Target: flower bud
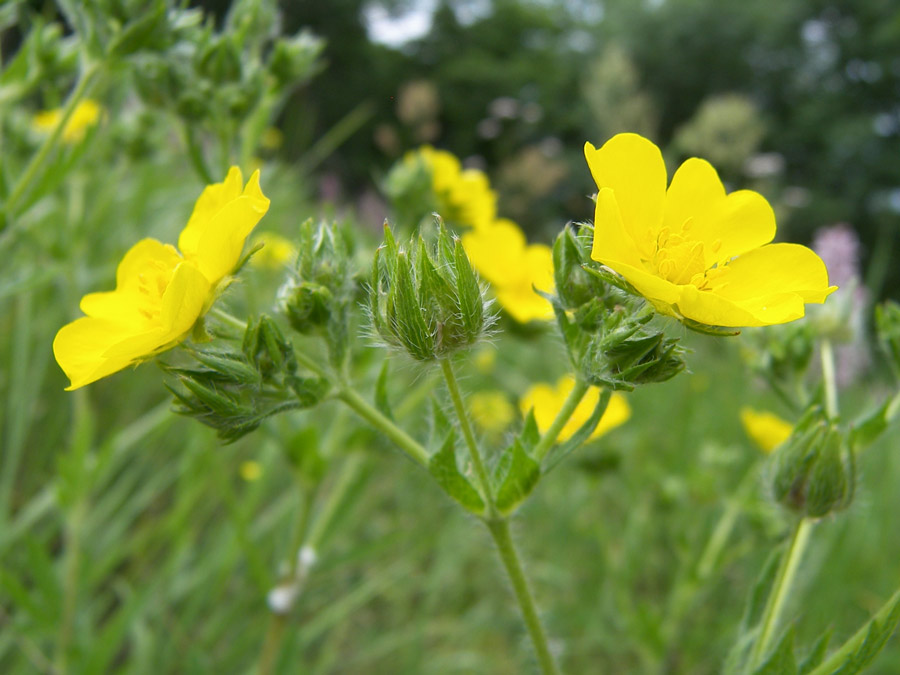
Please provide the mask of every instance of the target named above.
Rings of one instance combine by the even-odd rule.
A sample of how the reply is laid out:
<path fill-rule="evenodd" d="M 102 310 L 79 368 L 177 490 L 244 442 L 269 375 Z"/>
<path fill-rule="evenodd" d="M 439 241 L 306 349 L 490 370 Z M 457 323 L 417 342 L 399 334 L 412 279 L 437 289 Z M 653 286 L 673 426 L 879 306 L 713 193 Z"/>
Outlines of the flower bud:
<path fill-rule="evenodd" d="M 443 357 L 475 343 L 482 337 L 493 318 L 487 311 L 482 289 L 459 240 L 441 226 L 435 247 L 431 251 L 421 236 L 414 237 L 409 250 L 400 249 L 386 223 L 385 228 L 385 244 L 376 251 L 372 274 L 369 303 L 370 314 L 375 330 L 388 344 L 402 349 L 416 360 L 427 361 Z"/>
<path fill-rule="evenodd" d="M 875 316 L 878 339 L 896 378 L 900 380 L 900 305 L 893 301 L 888 301 L 876 307 Z"/>
<path fill-rule="evenodd" d="M 345 358 L 349 333 L 349 307 L 354 300 L 357 285 L 352 277 L 348 241 L 343 232 L 334 225 L 325 223 L 314 224 L 311 219 L 301 224 L 298 245 L 297 263 L 292 275 L 278 292 L 278 308 L 284 313 L 295 330 L 303 334 L 320 334 L 326 338 L 333 364 L 339 366 Z"/>
<path fill-rule="evenodd" d="M 279 38 L 274 44 L 268 65 L 268 69 L 280 89 L 296 85 L 312 76 L 317 68 L 317 60 L 324 47 L 324 41 L 316 37 L 307 31 L 302 31 L 289 38 Z"/>
<path fill-rule="evenodd" d="M 842 432 L 822 417 L 820 410 L 814 409 L 798 424 L 790 438 L 774 452 L 772 459 L 772 488 L 775 499 L 786 508 L 805 517 L 819 518 L 847 507 L 853 496 L 855 476 L 853 456 L 846 443 Z"/>

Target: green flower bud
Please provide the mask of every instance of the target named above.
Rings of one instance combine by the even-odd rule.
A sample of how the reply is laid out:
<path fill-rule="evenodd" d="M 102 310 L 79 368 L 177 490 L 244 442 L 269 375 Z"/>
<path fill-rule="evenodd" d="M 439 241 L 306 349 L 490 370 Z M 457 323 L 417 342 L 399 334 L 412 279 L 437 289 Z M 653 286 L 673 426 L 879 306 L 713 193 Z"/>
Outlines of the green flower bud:
<path fill-rule="evenodd" d="M 303 334 L 322 334 L 326 339 L 333 365 L 339 367 L 347 355 L 349 337 L 349 308 L 355 300 L 357 285 L 351 273 L 349 242 L 343 231 L 333 224 L 314 224 L 311 219 L 301 224 L 298 245 L 298 255 L 294 272 L 278 292 L 278 307 L 286 316 L 294 329 Z"/>
<path fill-rule="evenodd" d="M 574 226 L 567 226 L 557 237 L 553 246 L 554 277 L 556 292 L 563 307 L 569 310 L 574 310 L 605 296 L 608 288 L 601 280 L 587 272 L 582 266 L 590 260 L 589 253 L 594 229 L 583 224 L 577 232 Z"/>
<path fill-rule="evenodd" d="M 900 305 L 893 301 L 888 301 L 876 307 L 875 314 L 876 327 L 878 339 L 896 378 L 900 380 Z"/>
<path fill-rule="evenodd" d="M 786 508 L 802 516 L 818 518 L 847 507 L 851 501 L 855 486 L 855 476 L 853 456 L 846 443 L 842 432 L 822 417 L 820 410 L 814 409 L 798 424 L 790 438 L 774 452 L 772 458 L 772 489 L 774 498 Z"/>
<path fill-rule="evenodd" d="M 268 71 L 274 77 L 277 88 L 288 88 L 303 82 L 315 74 L 318 66 L 318 59 L 324 47 L 324 41 L 307 31 L 302 31 L 289 38 L 281 38 L 276 41 L 272 50 L 268 65 Z"/>
<path fill-rule="evenodd" d="M 483 336 L 493 319 L 487 311 L 482 289 L 458 238 L 453 236 L 441 225 L 436 244 L 431 251 L 421 236 L 414 237 L 409 251 L 399 248 L 389 228 L 385 223 L 385 244 L 376 251 L 372 272 L 369 305 L 370 314 L 375 331 L 389 344 L 402 349 L 416 360 L 427 361 L 447 356 L 460 349 L 473 345 Z"/>

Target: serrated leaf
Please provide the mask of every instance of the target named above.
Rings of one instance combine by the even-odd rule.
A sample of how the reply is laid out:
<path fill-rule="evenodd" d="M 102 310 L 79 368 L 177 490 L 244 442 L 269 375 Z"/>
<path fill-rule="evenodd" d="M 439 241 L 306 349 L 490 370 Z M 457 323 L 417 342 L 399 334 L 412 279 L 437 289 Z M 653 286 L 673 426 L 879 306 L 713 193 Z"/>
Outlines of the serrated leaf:
<path fill-rule="evenodd" d="M 519 440 L 526 452 L 530 454 L 540 441 L 540 432 L 537 425 L 533 409 L 530 409 L 525 417 L 523 428 L 519 436 Z"/>
<path fill-rule="evenodd" d="M 782 547 L 776 547 L 769 555 L 763 567 L 748 596 L 743 616 L 739 625 L 737 637 L 726 658 L 723 672 L 727 675 L 746 672 L 745 664 L 758 632 L 756 625 L 760 618 L 781 559 Z"/>
<path fill-rule="evenodd" d="M 394 417 L 392 411 L 389 400 L 387 388 L 389 365 L 389 361 L 385 359 L 376 382 L 374 401 L 376 408 L 389 419 L 393 421 Z"/>
<path fill-rule="evenodd" d="M 822 663 L 827 652 L 828 645 L 832 634 L 832 629 L 829 628 L 819 637 L 804 659 L 799 666 L 799 675 L 806 675 L 811 672 Z"/>
<path fill-rule="evenodd" d="M 440 404 L 433 395 L 430 400 L 431 404 L 431 430 L 429 440 L 429 447 L 436 448 L 442 445 L 447 435 L 451 432 L 453 428 L 447 416 L 444 412 Z"/>
<path fill-rule="evenodd" d="M 873 443 L 888 427 L 900 408 L 900 393 L 884 402 L 881 406 L 855 423 L 850 433 L 849 441 L 852 448 L 859 450 Z"/>
<path fill-rule="evenodd" d="M 495 505 L 500 512 L 505 515 L 511 513 L 531 492 L 540 478 L 540 468 L 536 461 L 527 454 L 519 441 L 515 440 L 504 452 L 498 465 L 498 472 L 494 473 L 498 477 L 495 499 Z"/>
<path fill-rule="evenodd" d="M 612 394 L 610 389 L 604 388 L 601 393 L 596 406 L 589 419 L 567 440 L 552 451 L 553 460 L 545 470 L 546 474 L 570 454 L 586 442 L 597 427 L 607 408 Z"/>
<path fill-rule="evenodd" d="M 817 674 L 842 675 L 853 675 L 860 672 L 871 663 L 884 646 L 893 633 L 900 621 L 900 591 L 897 591 L 891 598 L 868 623 L 868 631 L 865 626 L 847 642 L 859 639 L 860 634 L 865 630 L 865 637 L 860 645 L 846 657 L 842 663 L 831 663 L 827 661 L 825 665 L 812 672 Z"/>
<path fill-rule="evenodd" d="M 477 491 L 459 471 L 455 454 L 455 433 L 451 432 L 447 436 L 440 451 L 431 456 L 429 461 L 428 470 L 445 492 L 472 513 L 480 515 L 484 513 L 485 503 Z"/>
<path fill-rule="evenodd" d="M 790 626 L 786 631 L 776 647 L 765 662 L 760 667 L 753 671 L 753 675 L 797 675 L 798 671 L 796 662 L 793 654 L 794 648 L 794 627 Z"/>

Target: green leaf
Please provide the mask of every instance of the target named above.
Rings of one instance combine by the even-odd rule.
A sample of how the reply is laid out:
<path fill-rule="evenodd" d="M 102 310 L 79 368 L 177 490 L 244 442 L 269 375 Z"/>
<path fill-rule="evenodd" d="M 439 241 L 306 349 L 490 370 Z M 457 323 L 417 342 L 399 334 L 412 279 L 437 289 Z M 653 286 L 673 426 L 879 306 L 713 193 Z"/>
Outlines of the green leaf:
<path fill-rule="evenodd" d="M 374 402 L 377 409 L 389 419 L 393 421 L 394 418 L 389 400 L 387 388 L 389 365 L 389 361 L 386 359 L 383 364 L 376 382 Z"/>
<path fill-rule="evenodd" d="M 811 672 L 822 663 L 827 652 L 828 645 L 832 634 L 832 629 L 829 628 L 819 637 L 803 661 L 799 664 L 799 675 L 806 675 Z"/>
<path fill-rule="evenodd" d="M 484 513 L 485 504 L 481 496 L 463 475 L 459 472 L 455 454 L 455 435 L 452 431 L 447 436 L 440 451 L 433 455 L 429 461 L 428 470 L 445 492 L 468 510 L 480 516 Z"/>
<path fill-rule="evenodd" d="M 515 440 L 504 452 L 495 472 L 495 480 L 496 488 L 495 501 L 497 509 L 504 515 L 511 513 L 531 492 L 540 478 L 540 466 L 524 450 L 519 440 Z"/>
<path fill-rule="evenodd" d="M 723 337 L 731 337 L 739 335 L 741 331 L 733 328 L 708 325 L 694 321 L 682 316 L 679 320 L 686 328 L 698 333 L 712 336 Z"/>
<path fill-rule="evenodd" d="M 855 450 L 859 450 L 873 443 L 888 427 L 900 408 L 900 393 L 886 401 L 874 411 L 862 418 L 854 424 L 849 437 L 850 446 Z"/>
<path fill-rule="evenodd" d="M 759 668 L 754 671 L 754 675 L 797 675 L 798 671 L 796 662 L 793 654 L 794 642 L 794 628 L 792 625 L 784 634 L 777 646 L 766 661 Z"/>
<path fill-rule="evenodd" d="M 519 440 L 526 452 L 530 454 L 540 441 L 540 433 L 535 418 L 533 409 L 530 409 L 525 419 L 523 428 L 519 436 Z"/>
<path fill-rule="evenodd" d="M 871 663 L 884 646 L 893 633 L 900 621 L 900 592 L 897 592 L 870 622 L 863 642 L 839 664 L 830 664 L 829 675 L 853 675 L 860 672 Z"/>
<path fill-rule="evenodd" d="M 432 396 L 430 400 L 431 404 L 431 430 L 429 438 L 429 447 L 436 448 L 443 445 L 445 437 L 452 432 L 453 428 L 448 418 L 437 399 Z"/>

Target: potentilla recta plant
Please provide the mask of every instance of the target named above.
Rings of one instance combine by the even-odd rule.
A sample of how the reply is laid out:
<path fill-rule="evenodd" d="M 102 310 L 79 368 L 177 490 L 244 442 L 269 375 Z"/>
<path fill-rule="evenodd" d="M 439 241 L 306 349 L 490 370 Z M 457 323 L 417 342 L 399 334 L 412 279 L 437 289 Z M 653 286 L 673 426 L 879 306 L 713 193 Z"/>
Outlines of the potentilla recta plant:
<path fill-rule="evenodd" d="M 630 403 L 628 392 L 673 378 L 686 370 L 689 355 L 679 341 L 685 326 L 718 339 L 748 327 L 791 325 L 835 290 L 820 258 L 806 246 L 772 242 L 776 232 L 773 210 L 760 193 L 744 190 L 727 193 L 712 165 L 701 159 L 688 159 L 668 182 L 661 152 L 651 141 L 634 134 L 619 134 L 597 148 L 588 142 L 584 154 L 597 186 L 593 223 L 564 226 L 550 246 L 528 241 L 518 225 L 497 215 L 496 197 L 484 172 L 463 168 L 452 154 L 426 147 L 404 158 L 391 174 L 387 191 L 399 214 L 420 214 L 384 225 L 382 245 L 366 250 L 364 236 L 344 225 L 307 220 L 294 226 L 293 259 L 273 306 L 276 313 L 236 317 L 223 309 L 232 280 L 260 269 L 244 265 L 246 240 L 270 207 L 255 171 L 245 185 L 237 167 L 204 189 L 175 247 L 148 238 L 124 254 L 116 274 L 116 290 L 90 293 L 80 301 L 84 316 L 61 328 L 54 342 L 54 355 L 75 389 L 157 357 L 175 398 L 175 410 L 217 430 L 224 442 L 246 436 L 276 415 L 335 401 L 409 457 L 408 471 L 419 471 L 490 534 L 528 633 L 541 672 L 561 673 L 571 639 L 547 626 L 510 528 L 516 513 L 554 469 L 584 445 L 653 414 Z M 893 399 L 853 425 L 839 416 L 829 337 L 810 331 L 806 351 L 820 350 L 822 387 L 795 401 L 795 420 L 744 411 L 748 432 L 769 453 L 759 469 L 772 499 L 783 507 L 792 534 L 757 586 L 767 601 L 749 612 L 724 669 L 736 673 L 797 672 L 791 630 L 783 630 L 786 603 L 814 523 L 849 506 L 856 486 L 855 455 L 884 430 L 898 407 Z M 358 459 L 345 459 L 345 470 L 320 512 L 303 516 L 287 566 L 267 598 L 272 621 L 260 655 L 259 672 L 271 672 L 281 660 L 281 639 L 358 469 Z M 469 373 L 479 347 L 519 339 L 502 328 L 511 322 L 557 333 L 568 367 L 549 382 L 534 381 L 516 391 L 472 392 L 458 373 Z M 855 672 L 873 657 L 900 618 L 900 596 L 895 595 L 858 633 L 832 651 L 822 646 L 803 673 Z M 717 545 L 704 555 L 693 582 L 680 589 L 662 636 L 674 644 L 696 583 L 709 578 L 731 526 L 722 526 Z M 393 363 L 422 379 L 429 413 L 403 418 L 392 401 Z M 318 485 L 331 465 L 302 442 L 284 441 L 284 451 L 305 486 Z M 897 309 L 883 309 L 882 334 L 896 361 Z M 784 373 L 807 378 L 808 358 L 802 363 L 765 366 L 773 383 Z M 363 355 L 382 349 L 377 377 Z"/>

